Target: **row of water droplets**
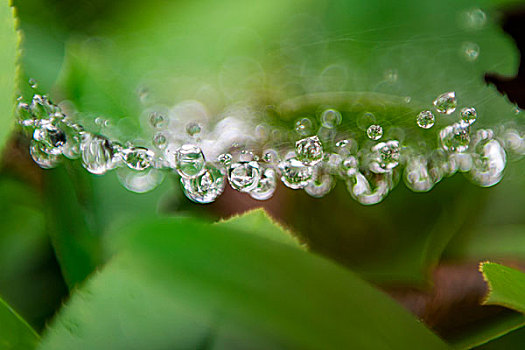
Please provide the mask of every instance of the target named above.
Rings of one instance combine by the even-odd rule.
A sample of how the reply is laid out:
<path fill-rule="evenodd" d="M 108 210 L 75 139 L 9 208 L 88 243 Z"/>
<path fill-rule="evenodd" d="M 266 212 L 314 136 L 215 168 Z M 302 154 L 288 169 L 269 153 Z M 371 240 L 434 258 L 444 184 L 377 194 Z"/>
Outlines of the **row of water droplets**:
<path fill-rule="evenodd" d="M 230 139 L 231 144 L 222 142 L 232 125 L 229 116 L 215 124 L 215 136 L 208 140 L 200 139 L 201 129 L 210 127 L 198 122 L 191 121 L 185 124 L 183 138 L 175 139 L 168 134 L 166 112 L 148 111 L 150 125 L 158 131 L 153 137 L 151 149 L 129 143 L 124 145 L 99 134 L 89 132 L 72 120 L 45 96 L 35 94 L 29 104 L 19 100 L 17 109 L 21 126 L 32 134 L 30 153 L 35 162 L 43 168 L 54 168 L 63 157 L 71 159 L 80 158 L 84 167 L 91 173 L 101 175 L 114 168 L 120 172 L 119 178 L 126 188 L 138 192 L 150 191 L 163 180 L 165 172 L 174 171 L 178 174 L 185 194 L 191 200 L 200 203 L 211 203 L 220 196 L 228 182 L 233 189 L 249 194 L 253 199 L 264 200 L 273 197 L 279 178 L 284 185 L 292 189 L 304 189 L 309 195 L 318 198 L 330 193 L 338 177 L 345 182 L 352 197 L 362 204 L 374 204 L 383 200 L 399 181 L 401 174 L 407 187 L 417 192 L 428 191 L 444 177 L 450 176 L 458 171 L 465 172 L 474 183 L 483 186 L 492 186 L 500 181 L 506 165 L 506 153 L 503 145 L 507 144 L 513 151 L 525 153 L 525 142 L 518 132 L 509 129 L 506 140 L 497 139 L 493 130 L 479 130 L 471 133 L 471 126 L 476 121 L 477 113 L 473 107 L 462 108 L 458 121 L 439 130 L 439 147 L 428 154 L 403 145 L 396 139 L 379 141 L 383 136 L 383 128 L 378 124 L 368 125 L 365 136 L 373 143 L 359 146 L 355 138 L 339 139 L 332 148 L 325 146 L 319 135 L 312 135 L 312 122 L 307 117 L 296 121 L 296 130 L 301 137 L 292 148 L 264 147 L 262 152 L 249 151 Z M 433 108 L 437 115 L 450 115 L 457 109 L 457 100 L 454 92 L 447 92 L 433 100 Z M 335 130 L 342 122 L 341 112 L 329 108 L 320 115 L 322 128 Z M 436 118 L 431 108 L 414 115 L 414 123 L 420 128 L 426 130 L 434 126 Z M 244 138 L 257 139 L 240 127 L 235 135 L 243 134 Z"/>

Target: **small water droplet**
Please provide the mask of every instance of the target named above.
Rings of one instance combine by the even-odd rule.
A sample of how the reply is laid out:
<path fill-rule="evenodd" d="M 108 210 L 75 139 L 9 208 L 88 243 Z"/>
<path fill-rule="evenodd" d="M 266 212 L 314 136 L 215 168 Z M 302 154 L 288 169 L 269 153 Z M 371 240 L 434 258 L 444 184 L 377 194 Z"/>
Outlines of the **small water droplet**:
<path fill-rule="evenodd" d="M 438 112 L 442 114 L 447 114 L 447 115 L 451 114 L 456 110 L 457 104 L 457 100 L 455 94 L 455 92 L 448 92 L 438 96 L 433 102 L 433 104 Z"/>
<path fill-rule="evenodd" d="M 30 105 L 30 111 L 32 115 L 39 119 L 48 119 L 53 115 L 56 110 L 56 106 L 51 103 L 46 96 L 42 96 L 37 94 L 35 94 Z"/>
<path fill-rule="evenodd" d="M 224 190 L 225 184 L 225 175 L 220 169 L 208 163 L 204 168 L 204 170 L 201 175 L 190 178 L 181 177 L 180 179 L 185 195 L 191 200 L 197 203 L 205 204 L 210 203 L 216 200 Z"/>
<path fill-rule="evenodd" d="M 130 147 L 122 151 L 122 156 L 125 164 L 131 169 L 139 171 L 143 171 L 153 165 L 152 164 L 154 159 L 154 155 L 153 151 L 143 147 Z"/>
<path fill-rule="evenodd" d="M 297 159 L 306 165 L 313 165 L 317 164 L 322 161 L 323 157 L 323 148 L 321 142 L 317 136 L 312 136 L 307 138 L 302 139 L 296 142 L 295 146 L 295 150 L 297 157 Z"/>
<path fill-rule="evenodd" d="M 156 148 L 160 150 L 161 150 L 165 149 L 167 144 L 167 140 L 166 136 L 162 133 L 158 133 L 154 135 L 153 139 L 153 143 Z"/>
<path fill-rule="evenodd" d="M 322 126 L 323 126 L 330 129 L 335 128 L 339 125 L 340 125 L 342 121 L 342 117 L 340 112 L 334 109 L 327 109 L 322 113 L 321 118 Z"/>
<path fill-rule="evenodd" d="M 29 84 L 32 89 L 37 89 L 38 87 L 37 81 L 35 79 L 31 78 L 28 81 Z"/>
<path fill-rule="evenodd" d="M 163 129 L 167 127 L 168 121 L 168 120 L 164 113 L 163 113 L 159 111 L 151 111 L 149 115 L 149 122 L 151 126 L 155 129 Z"/>
<path fill-rule="evenodd" d="M 365 132 L 371 124 L 376 124 L 376 118 L 374 114 L 369 112 L 365 112 L 367 113 L 363 113 L 357 117 L 356 122 L 357 127 Z"/>
<path fill-rule="evenodd" d="M 290 158 L 280 162 L 278 166 L 281 172 L 281 179 L 284 184 L 288 187 L 294 189 L 300 189 L 305 187 L 309 183 L 312 178 L 313 174 L 313 167 L 304 165 L 302 162 L 295 158 Z"/>
<path fill-rule="evenodd" d="M 462 25 L 463 24 L 466 29 L 473 30 L 478 30 L 482 29 L 485 25 L 487 20 L 487 16 L 483 10 L 479 8 L 474 8 L 464 12 Z"/>
<path fill-rule="evenodd" d="M 367 130 L 367 135 L 369 139 L 376 141 L 380 139 L 383 135 L 383 129 L 380 125 L 374 124 L 372 125 L 370 125 Z"/>
<path fill-rule="evenodd" d="M 269 149 L 264 151 L 263 158 L 264 161 L 270 164 L 276 164 L 280 161 L 278 152 L 276 150 L 272 149 Z"/>
<path fill-rule="evenodd" d="M 274 168 L 266 168 L 262 174 L 256 188 L 251 191 L 250 194 L 251 197 L 257 200 L 266 200 L 272 197 L 276 189 L 277 183 L 277 174 Z"/>
<path fill-rule="evenodd" d="M 231 164 L 233 158 L 231 154 L 227 153 L 222 153 L 224 154 L 220 154 L 217 159 L 220 163 L 227 167 L 228 166 Z"/>
<path fill-rule="evenodd" d="M 404 178 L 406 186 L 413 191 L 418 192 L 426 192 L 430 190 L 434 186 L 434 182 L 429 172 L 427 160 L 422 156 L 414 156 L 409 158 L 405 167 L 404 172 Z"/>
<path fill-rule="evenodd" d="M 395 83 L 398 79 L 398 71 L 395 69 L 387 69 L 384 73 L 384 78 L 386 82 L 391 83 Z"/>
<path fill-rule="evenodd" d="M 373 158 L 370 164 L 370 170 L 376 173 L 381 173 L 390 172 L 394 168 L 398 166 L 400 157 L 400 150 L 399 141 L 395 140 L 389 140 L 391 141 L 383 142 L 379 143 L 372 147 L 372 156 Z"/>
<path fill-rule="evenodd" d="M 186 126 L 186 132 L 189 136 L 193 136 L 198 135 L 201 131 L 201 127 L 199 123 L 195 122 L 189 122 Z"/>
<path fill-rule="evenodd" d="M 475 108 L 469 107 L 465 107 L 460 111 L 461 121 L 463 123 L 466 125 L 472 125 L 477 119 L 477 112 Z"/>
<path fill-rule="evenodd" d="M 435 117 L 432 112 L 428 110 L 424 110 L 419 113 L 417 117 L 417 124 L 420 128 L 427 129 L 431 128 L 435 123 Z"/>
<path fill-rule="evenodd" d="M 300 135 L 306 136 L 312 134 L 313 132 L 313 125 L 312 121 L 308 118 L 303 118 L 295 122 L 295 128 L 296 132 Z"/>
<path fill-rule="evenodd" d="M 232 188 L 241 192 L 249 192 L 257 187 L 257 185 L 261 176 L 261 170 L 258 163 L 255 161 L 251 161 L 247 162 L 238 162 L 230 164 L 228 175 L 228 179 Z"/>
<path fill-rule="evenodd" d="M 315 198 L 322 198 L 330 192 L 333 187 L 334 183 L 334 178 L 329 174 L 323 173 L 319 167 L 315 167 L 314 175 L 312 179 L 304 189 L 306 193 Z"/>
<path fill-rule="evenodd" d="M 205 158 L 203 153 L 200 147 L 193 145 L 189 144 L 185 144 L 178 149 L 175 155 L 175 162 L 177 171 L 181 177 L 191 178 L 196 177 L 202 175 L 205 170 Z"/>
<path fill-rule="evenodd" d="M 463 56 L 467 61 L 472 62 L 476 61 L 478 59 L 480 52 L 480 48 L 478 44 L 471 42 L 464 42 L 461 48 L 461 52 Z"/>
<path fill-rule="evenodd" d="M 470 136 L 468 126 L 463 125 L 459 123 L 455 123 L 444 128 L 440 131 L 439 136 L 442 147 L 445 151 L 456 152 L 463 152 L 467 150 L 470 142 Z"/>

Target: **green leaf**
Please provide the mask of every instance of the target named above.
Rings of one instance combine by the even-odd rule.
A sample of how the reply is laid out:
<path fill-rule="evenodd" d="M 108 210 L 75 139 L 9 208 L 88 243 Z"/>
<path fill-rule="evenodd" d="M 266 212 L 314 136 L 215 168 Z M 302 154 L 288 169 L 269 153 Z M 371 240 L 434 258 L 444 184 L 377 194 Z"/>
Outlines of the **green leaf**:
<path fill-rule="evenodd" d="M 331 349 L 445 349 L 449 347 L 394 301 L 353 274 L 328 260 L 282 243 L 220 225 L 206 225 L 191 219 L 179 218 L 147 221 L 133 224 L 117 236 L 125 237 L 120 244 L 120 250 L 111 262 L 72 295 L 70 300 L 47 331 L 40 350 L 80 349 L 145 349 L 245 348 L 266 349 L 270 348 Z"/>
<path fill-rule="evenodd" d="M 480 264 L 480 270 L 488 284 L 489 292 L 484 301 L 484 304 L 495 305 L 500 305 L 520 312 L 525 313 L 525 273 L 509 267 L 495 263 L 489 262 L 484 262 Z"/>
<path fill-rule="evenodd" d="M 39 337 L 35 331 L 12 309 L 0 298 L 0 348 L 4 350 L 28 350 L 35 349 L 39 339 Z"/>
<path fill-rule="evenodd" d="M 267 238 L 282 243 L 301 248 L 305 248 L 301 244 L 296 236 L 294 236 L 292 232 L 286 229 L 278 223 L 274 221 L 264 209 L 260 208 L 252 210 L 241 215 L 237 215 L 226 220 L 216 223 L 217 226 L 226 227 Z"/>
<path fill-rule="evenodd" d="M 0 125 L 3 125 L 0 129 L 0 152 L 6 143 L 8 137 L 14 125 L 14 120 L 13 116 L 15 97 L 15 85 L 16 75 L 19 37 L 15 27 L 15 23 L 13 14 L 13 10 L 8 1 L 5 0 L 0 3 Z"/>

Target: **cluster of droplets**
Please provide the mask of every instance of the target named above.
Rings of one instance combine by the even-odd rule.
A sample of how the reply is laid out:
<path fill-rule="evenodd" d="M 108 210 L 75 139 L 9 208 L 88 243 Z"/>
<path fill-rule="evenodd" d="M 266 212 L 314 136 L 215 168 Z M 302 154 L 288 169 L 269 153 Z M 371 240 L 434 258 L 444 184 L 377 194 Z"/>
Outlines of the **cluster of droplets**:
<path fill-rule="evenodd" d="M 503 141 L 490 129 L 482 129 L 472 132 L 471 128 L 477 117 L 476 109 L 469 106 L 462 108 L 456 121 L 441 128 L 438 133 L 438 148 L 421 152 L 411 144 L 386 132 L 371 113 L 365 113 L 361 121 L 364 138 L 355 135 L 337 140 L 337 128 L 343 121 L 342 113 L 334 109 L 328 109 L 320 114 L 319 131 L 314 130 L 315 122 L 308 118 L 301 118 L 294 124 L 299 140 L 291 147 L 268 148 L 251 145 L 262 152 L 247 151 L 244 141 L 257 139 L 258 135 L 268 134 L 268 129 L 258 125 L 253 136 L 229 116 L 216 123 L 213 130 L 202 121 L 187 120 L 176 126 L 182 130 L 183 137 L 173 137 L 172 121 L 165 110 L 148 111 L 147 119 L 154 132 L 150 148 L 127 143 L 123 145 L 102 135 L 87 131 L 63 113 L 61 109 L 46 97 L 36 94 L 29 103 L 18 101 L 19 124 L 31 134 L 30 153 L 35 162 L 43 168 L 54 168 L 63 158 L 80 159 L 85 169 L 91 173 L 101 175 L 115 168 L 124 187 L 136 192 L 146 192 L 161 183 L 168 172 L 179 174 L 182 190 L 190 200 L 199 203 L 211 203 L 221 195 L 227 185 L 258 200 L 266 200 L 272 197 L 280 181 L 290 189 L 303 189 L 312 197 L 319 198 L 328 194 L 336 184 L 336 179 L 343 180 L 352 198 L 365 205 L 376 204 L 383 200 L 402 178 L 408 188 L 418 192 L 430 191 L 441 179 L 462 171 L 473 182 L 481 186 L 493 186 L 501 180 L 506 164 L 506 147 L 517 153 L 525 154 L 525 138 L 508 130 Z M 436 97 L 431 108 L 423 110 L 414 116 L 417 127 L 424 130 L 432 129 L 440 117 L 453 116 L 458 106 L 455 92 L 447 92 Z M 235 137 L 227 138 L 230 130 L 236 129 Z M 326 140 L 326 135 L 331 135 L 333 142 Z M 208 140 L 206 135 L 216 135 Z M 239 144 L 238 135 L 243 135 Z"/>

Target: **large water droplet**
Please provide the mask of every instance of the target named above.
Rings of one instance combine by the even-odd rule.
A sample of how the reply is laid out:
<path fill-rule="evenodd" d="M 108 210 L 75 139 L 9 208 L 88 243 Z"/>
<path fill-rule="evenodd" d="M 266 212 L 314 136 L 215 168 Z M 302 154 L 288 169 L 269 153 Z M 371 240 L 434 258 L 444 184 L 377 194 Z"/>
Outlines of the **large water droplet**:
<path fill-rule="evenodd" d="M 255 161 L 251 161 L 247 162 L 236 162 L 231 164 L 229 168 L 228 177 L 231 187 L 241 192 L 249 192 L 257 187 L 257 185 L 261 176 L 261 170 L 259 164 Z"/>
<path fill-rule="evenodd" d="M 322 113 L 321 118 L 322 126 L 323 126 L 330 129 L 335 128 L 342 122 L 342 117 L 340 112 L 334 109 L 327 109 Z"/>
<path fill-rule="evenodd" d="M 223 192 L 225 185 L 225 175 L 220 169 L 210 164 L 207 164 L 202 174 L 198 176 L 190 178 L 181 177 L 181 182 L 185 195 L 191 200 L 197 203 L 206 204 L 215 201 Z"/>
<path fill-rule="evenodd" d="M 295 148 L 297 159 L 306 165 L 313 165 L 317 164 L 322 161 L 323 157 L 323 148 L 321 142 L 317 136 L 307 137 L 296 142 Z"/>
<path fill-rule="evenodd" d="M 447 115 L 451 114 L 456 110 L 457 104 L 457 100 L 455 94 L 455 92 L 447 92 L 437 97 L 433 102 L 433 104 L 438 112 L 443 114 L 447 114 Z"/>
<path fill-rule="evenodd" d="M 490 130 L 479 130 L 473 143 L 473 150 L 472 155 L 473 161 L 472 168 L 469 174 L 473 182 L 481 186 L 486 187 L 492 186 L 496 184 L 502 179 L 504 170 L 506 166 L 506 153 L 500 142 L 493 137 L 493 132 Z"/>
<path fill-rule="evenodd" d="M 205 170 L 205 158 L 203 153 L 200 147 L 193 145 L 189 144 L 185 144 L 178 149 L 175 155 L 175 160 L 177 172 L 183 177 L 190 178 L 202 175 Z"/>
<path fill-rule="evenodd" d="M 459 123 L 455 123 L 442 129 L 439 134 L 439 136 L 442 147 L 445 151 L 456 152 L 463 152 L 467 150 L 470 142 L 470 136 L 468 126 Z"/>
<path fill-rule="evenodd" d="M 60 160 L 59 156 L 55 154 L 51 154 L 44 151 L 45 146 L 40 142 L 31 139 L 30 148 L 30 153 L 32 158 L 41 168 L 48 169 L 54 168 L 58 164 Z"/>
<path fill-rule="evenodd" d="M 309 183 L 312 178 L 313 174 L 313 169 L 311 166 L 307 166 L 296 158 L 290 158 L 280 162 L 278 166 L 281 172 L 281 179 L 284 184 L 288 187 L 294 189 L 300 189 L 305 187 Z"/>
<path fill-rule="evenodd" d="M 352 197 L 360 203 L 366 205 L 372 205 L 381 202 L 388 194 L 392 185 L 391 173 L 379 174 L 368 174 L 368 178 L 362 173 L 358 171 L 354 176 L 347 180 L 347 187 Z"/>
<path fill-rule="evenodd" d="M 263 173 L 257 185 L 258 186 L 249 193 L 251 197 L 257 200 L 266 200 L 272 197 L 276 189 L 277 183 L 277 175 L 275 169 L 271 168 L 266 168 Z"/>
<path fill-rule="evenodd" d="M 125 149 L 121 152 L 124 163 L 131 169 L 141 171 L 151 167 L 155 156 L 154 152 L 146 148 L 142 147 L 132 147 Z"/>
<path fill-rule="evenodd" d="M 461 118 L 461 122 L 467 125 L 472 125 L 477 119 L 477 113 L 474 107 L 466 107 L 462 109 L 461 108 L 460 114 Z"/>
<path fill-rule="evenodd" d="M 333 187 L 334 183 L 334 178 L 329 174 L 323 172 L 321 168 L 315 166 L 314 170 L 314 174 L 312 179 L 304 189 L 306 193 L 315 198 L 322 198 L 330 192 Z"/>
<path fill-rule="evenodd" d="M 100 175 L 114 168 L 116 164 L 114 157 L 115 152 L 111 143 L 109 140 L 101 136 L 87 133 L 83 133 L 81 142 L 82 162 L 83 166 L 91 173 Z"/>
<path fill-rule="evenodd" d="M 55 155 L 61 154 L 64 146 L 66 142 L 66 134 L 60 129 L 56 125 L 56 123 L 50 120 L 46 119 L 41 121 L 40 126 L 33 132 L 33 137 L 36 141 L 40 142 L 41 148 L 44 152 Z"/>
<path fill-rule="evenodd" d="M 380 139 L 383 135 L 383 129 L 380 125 L 374 124 L 372 125 L 370 125 L 367 130 L 367 135 L 369 139 L 376 141 Z"/>
<path fill-rule="evenodd" d="M 399 141 L 395 140 L 390 140 L 392 141 L 382 142 L 372 147 L 372 156 L 373 158 L 370 164 L 370 169 L 375 173 L 382 173 L 389 172 L 399 164 L 400 152 Z"/>
<path fill-rule="evenodd" d="M 417 117 L 417 124 L 420 128 L 427 129 L 431 128 L 435 123 L 435 117 L 432 112 L 428 110 L 424 110 L 419 113 Z"/>

